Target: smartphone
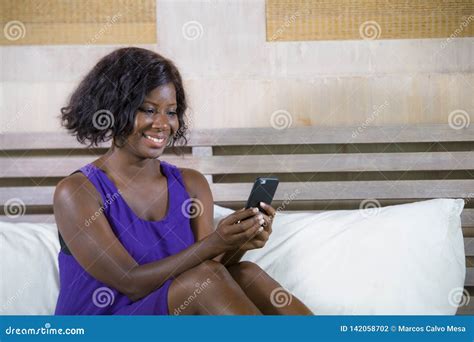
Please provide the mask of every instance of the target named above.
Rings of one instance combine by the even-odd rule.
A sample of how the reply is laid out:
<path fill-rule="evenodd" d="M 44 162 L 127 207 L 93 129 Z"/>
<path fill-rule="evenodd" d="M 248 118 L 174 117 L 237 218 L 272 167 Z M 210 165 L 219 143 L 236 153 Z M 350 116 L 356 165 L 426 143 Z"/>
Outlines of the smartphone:
<path fill-rule="evenodd" d="M 255 181 L 250 194 L 246 205 L 246 209 L 252 207 L 257 207 L 262 212 L 267 214 L 262 207 L 261 209 L 259 202 L 263 202 L 269 204 L 271 204 L 275 193 L 278 186 L 279 182 L 278 178 L 270 177 L 258 177 Z"/>

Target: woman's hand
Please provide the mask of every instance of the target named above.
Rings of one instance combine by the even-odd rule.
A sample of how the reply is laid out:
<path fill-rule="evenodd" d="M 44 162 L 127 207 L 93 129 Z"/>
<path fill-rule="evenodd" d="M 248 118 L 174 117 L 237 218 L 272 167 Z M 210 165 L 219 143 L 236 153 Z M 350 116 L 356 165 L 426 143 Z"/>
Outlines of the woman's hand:
<path fill-rule="evenodd" d="M 264 247 L 270 236 L 272 232 L 272 226 L 273 220 L 276 214 L 276 210 L 270 205 L 260 201 L 260 205 L 268 215 L 261 213 L 264 219 L 263 229 L 256 234 L 254 238 L 245 243 L 241 248 L 243 250 L 247 250 L 256 249 Z"/>
<path fill-rule="evenodd" d="M 220 247 L 224 252 L 237 249 L 240 249 L 255 238 L 256 234 L 265 232 L 265 228 L 264 226 L 268 220 L 266 220 L 265 215 L 259 212 L 258 208 L 250 208 L 248 209 L 242 209 L 233 213 L 220 221 L 214 233 Z"/>

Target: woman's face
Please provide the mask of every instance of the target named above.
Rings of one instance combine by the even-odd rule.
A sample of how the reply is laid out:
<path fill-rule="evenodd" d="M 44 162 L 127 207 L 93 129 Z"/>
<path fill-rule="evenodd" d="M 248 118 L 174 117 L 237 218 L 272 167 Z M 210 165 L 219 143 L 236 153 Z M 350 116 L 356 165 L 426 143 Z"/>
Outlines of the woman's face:
<path fill-rule="evenodd" d="M 162 155 L 165 148 L 171 137 L 179 128 L 178 116 L 176 112 L 177 108 L 176 93 L 173 83 L 169 83 L 158 87 L 149 92 L 136 114 L 133 133 L 126 139 L 126 146 L 131 148 L 132 153 L 147 158 L 156 158 Z"/>

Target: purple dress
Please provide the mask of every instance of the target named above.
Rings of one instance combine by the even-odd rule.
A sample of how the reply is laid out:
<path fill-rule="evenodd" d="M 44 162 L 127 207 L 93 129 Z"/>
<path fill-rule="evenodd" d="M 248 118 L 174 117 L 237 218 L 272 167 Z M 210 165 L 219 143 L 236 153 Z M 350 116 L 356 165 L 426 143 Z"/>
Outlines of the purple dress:
<path fill-rule="evenodd" d="M 95 214 L 104 214 L 116 236 L 139 265 L 145 264 L 162 259 L 175 254 L 187 248 L 195 242 L 195 238 L 191 229 L 189 217 L 183 209 L 190 197 L 186 190 L 181 174 L 177 167 L 160 160 L 161 171 L 167 179 L 169 210 L 161 221 L 149 221 L 139 218 L 127 204 L 114 184 L 101 169 L 92 164 L 88 164 L 79 170 L 87 177 L 101 195 L 103 204 L 103 211 Z M 72 255 L 68 254 L 66 247 L 66 252 L 62 249 L 58 255 L 60 280 L 60 291 L 55 312 L 56 315 L 168 315 L 168 290 L 173 278 L 169 279 L 159 288 L 137 301 L 133 302 L 115 289 L 99 281 L 90 275 L 76 260 Z M 90 224 L 96 217 L 92 217 L 85 221 L 85 225 Z"/>

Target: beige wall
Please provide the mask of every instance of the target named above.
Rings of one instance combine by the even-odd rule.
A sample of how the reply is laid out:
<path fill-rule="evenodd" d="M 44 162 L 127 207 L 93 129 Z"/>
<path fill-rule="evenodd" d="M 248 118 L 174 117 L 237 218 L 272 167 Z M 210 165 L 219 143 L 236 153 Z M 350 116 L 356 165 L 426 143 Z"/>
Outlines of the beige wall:
<path fill-rule="evenodd" d="M 293 126 L 312 125 L 356 125 L 364 122 L 372 124 L 447 123 L 448 115 L 455 110 L 465 110 L 474 119 L 474 38 L 453 39 L 448 42 L 444 39 L 406 40 L 271 42 L 265 40 L 265 0 L 189 0 L 183 1 L 157 0 L 157 15 L 158 45 L 144 46 L 155 50 L 174 60 L 182 72 L 190 99 L 192 128 L 271 126 L 272 113 L 279 110 L 288 112 Z M 0 131 L 55 131 L 60 129 L 57 118 L 59 110 L 76 84 L 101 56 L 112 50 L 117 46 L 34 46 L 0 47 L 1 68 Z"/>

